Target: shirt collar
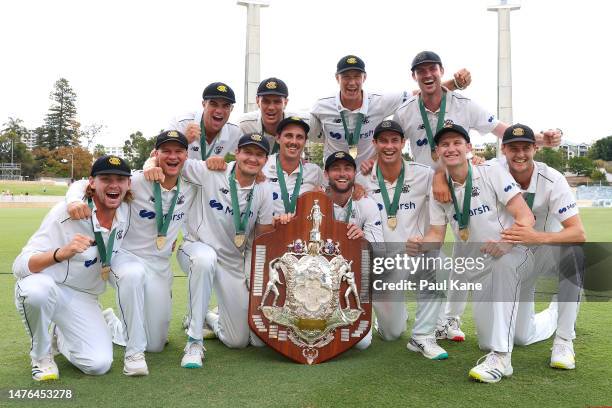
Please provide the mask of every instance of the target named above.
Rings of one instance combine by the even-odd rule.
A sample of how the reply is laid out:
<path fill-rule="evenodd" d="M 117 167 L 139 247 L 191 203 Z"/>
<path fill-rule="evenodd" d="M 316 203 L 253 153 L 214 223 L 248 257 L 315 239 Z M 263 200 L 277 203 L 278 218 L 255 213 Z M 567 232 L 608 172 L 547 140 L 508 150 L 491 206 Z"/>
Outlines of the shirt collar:
<path fill-rule="evenodd" d="M 125 222 L 129 204 L 122 202 L 120 206 L 116 209 L 111 228 L 111 230 L 120 224 L 126 223 Z M 92 211 L 92 223 L 94 232 L 109 232 L 109 230 L 101 226 L 97 218 L 97 209 L 94 201 L 94 207 Z"/>

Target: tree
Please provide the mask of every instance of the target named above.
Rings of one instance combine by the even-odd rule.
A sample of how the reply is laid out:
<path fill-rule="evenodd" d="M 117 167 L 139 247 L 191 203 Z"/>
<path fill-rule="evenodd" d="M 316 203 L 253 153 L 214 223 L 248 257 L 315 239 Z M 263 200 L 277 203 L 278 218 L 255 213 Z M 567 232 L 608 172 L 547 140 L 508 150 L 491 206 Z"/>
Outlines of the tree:
<path fill-rule="evenodd" d="M 580 176 L 584 176 L 589 177 L 595 169 L 595 165 L 592 159 L 585 157 L 572 157 L 568 162 L 568 168 L 571 172 L 576 174 Z"/>
<path fill-rule="evenodd" d="M 484 150 L 483 156 L 485 159 L 486 160 L 490 160 L 496 157 L 496 149 L 495 145 L 491 144 L 486 144 L 485 151 Z"/>
<path fill-rule="evenodd" d="M 539 150 L 533 158 L 537 161 L 543 162 L 549 166 L 563 173 L 565 170 L 566 163 L 566 159 L 564 153 L 560 150 L 556 150 L 546 147 Z"/>
<path fill-rule="evenodd" d="M 606 173 L 598 169 L 594 169 L 589 176 L 593 182 L 599 182 L 604 185 L 608 185 L 606 174 Z"/>
<path fill-rule="evenodd" d="M 607 137 L 603 138 L 596 141 L 589 151 L 589 157 L 593 159 L 600 159 L 606 161 L 612 161 L 612 135 Z"/>
<path fill-rule="evenodd" d="M 34 158 L 24 142 L 30 135 L 30 132 L 22 125 L 23 121 L 19 119 L 9 118 L 9 121 L 3 124 L 3 128 L 0 132 L 0 162 L 17 163 L 21 165 L 21 175 L 34 178 L 37 173 Z"/>
<path fill-rule="evenodd" d="M 318 143 L 312 142 L 308 144 L 308 153 L 307 158 L 309 162 L 316 164 L 321 167 L 323 167 L 323 143 Z"/>
<path fill-rule="evenodd" d="M 150 153 L 154 149 L 156 137 L 147 138 L 143 136 L 142 132 L 138 131 L 129 135 L 129 140 L 125 141 L 123 149 L 125 158 L 129 163 L 132 169 L 141 169 L 146 159 L 150 157 Z"/>
<path fill-rule="evenodd" d="M 37 162 L 40 167 L 41 175 L 45 176 L 70 178 L 72 170 L 74 170 L 74 179 L 79 179 L 89 176 L 93 159 L 93 157 L 89 151 L 80 146 L 74 147 L 63 147 L 52 150 L 42 147 L 34 150 Z"/>
<path fill-rule="evenodd" d="M 86 149 L 89 150 L 94 143 L 94 141 L 98 135 L 106 126 L 103 124 L 93 123 L 88 125 L 84 126 L 79 135 L 83 140 L 85 144 Z"/>
<path fill-rule="evenodd" d="M 94 147 L 93 154 L 94 159 L 96 159 L 106 154 L 105 148 L 103 145 L 99 144 L 98 144 Z"/>
<path fill-rule="evenodd" d="M 31 137 L 31 133 L 23 124 L 23 120 L 17 118 L 9 117 L 8 121 L 4 123 L 0 134 L 9 135 L 14 138 L 15 141 L 21 142 L 25 144 L 27 140 Z"/>
<path fill-rule="evenodd" d="M 78 146 L 78 132 L 80 125 L 76 119 L 76 94 L 70 86 L 66 79 L 61 78 L 54 83 L 54 88 L 50 95 L 52 103 L 45 119 L 45 123 L 42 130 L 42 137 L 40 141 L 41 146 L 46 147 L 51 150 L 55 149 L 62 146 Z"/>

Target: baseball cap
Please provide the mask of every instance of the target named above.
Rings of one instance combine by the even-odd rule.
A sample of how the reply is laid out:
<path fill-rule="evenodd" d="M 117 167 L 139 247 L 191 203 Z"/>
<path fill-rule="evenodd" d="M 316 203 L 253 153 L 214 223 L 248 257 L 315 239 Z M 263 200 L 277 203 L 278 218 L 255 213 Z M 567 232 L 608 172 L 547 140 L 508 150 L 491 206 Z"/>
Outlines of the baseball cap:
<path fill-rule="evenodd" d="M 507 128 L 504 132 L 502 140 L 502 144 L 508 144 L 508 143 L 524 141 L 525 142 L 536 143 L 534 131 L 530 127 L 517 123 Z"/>
<path fill-rule="evenodd" d="M 417 54 L 413 59 L 411 67 L 411 71 L 414 71 L 417 66 L 426 63 L 436 63 L 442 66 L 442 62 L 438 54 L 431 51 L 422 51 Z"/>
<path fill-rule="evenodd" d="M 155 145 L 155 149 L 157 149 L 163 144 L 170 141 L 173 141 L 178 143 L 187 149 L 189 144 L 185 136 L 181 132 L 174 130 L 167 130 L 169 131 L 164 131 L 157 136 Z"/>
<path fill-rule="evenodd" d="M 390 120 L 384 120 L 378 125 L 376 127 L 374 131 L 373 138 L 376 139 L 381 132 L 387 131 L 391 131 L 399 134 L 404 139 L 404 133 L 402 127 L 396 121 Z"/>
<path fill-rule="evenodd" d="M 107 155 L 99 157 L 92 166 L 90 175 L 93 177 L 103 174 L 112 174 L 126 176 L 131 176 L 131 171 L 129 166 L 125 160 L 117 156 L 111 155 Z"/>
<path fill-rule="evenodd" d="M 309 125 L 301 118 L 296 116 L 292 116 L 285 118 L 279 122 L 277 128 L 277 134 L 280 134 L 285 127 L 290 124 L 296 124 L 302 127 L 307 135 L 310 129 Z"/>
<path fill-rule="evenodd" d="M 365 73 L 365 65 L 364 61 L 360 58 L 354 55 L 347 55 L 339 60 L 337 64 L 337 68 L 336 75 L 346 71 L 351 70 L 357 70 Z"/>
<path fill-rule="evenodd" d="M 278 95 L 287 98 L 288 96 L 288 90 L 287 86 L 284 81 L 274 77 L 272 77 L 262 81 L 259 85 L 257 91 L 256 96 L 271 95 Z"/>
<path fill-rule="evenodd" d="M 437 146 L 441 137 L 445 134 L 449 132 L 455 132 L 461 135 L 467 142 L 471 144 L 470 139 L 468 132 L 461 126 L 450 122 L 444 125 L 434 136 L 434 142 Z"/>
<path fill-rule="evenodd" d="M 267 155 L 269 154 L 270 148 L 269 144 L 266 138 L 261 135 L 262 134 L 256 133 L 250 133 L 244 135 L 239 139 L 238 144 L 238 148 L 249 145 L 253 145 L 257 146 L 263 150 L 264 150 Z"/>
<path fill-rule="evenodd" d="M 343 160 L 347 162 L 353 166 L 356 170 L 356 163 L 354 159 L 349 153 L 342 151 L 338 151 L 329 155 L 326 160 L 325 163 L 324 168 L 326 172 L 331 166 L 331 165 L 338 161 Z"/>
<path fill-rule="evenodd" d="M 210 84 L 204 89 L 203 94 L 203 100 L 219 98 L 225 99 L 229 101 L 233 104 L 235 103 L 235 95 L 233 90 L 228 85 L 221 82 L 215 82 Z"/>

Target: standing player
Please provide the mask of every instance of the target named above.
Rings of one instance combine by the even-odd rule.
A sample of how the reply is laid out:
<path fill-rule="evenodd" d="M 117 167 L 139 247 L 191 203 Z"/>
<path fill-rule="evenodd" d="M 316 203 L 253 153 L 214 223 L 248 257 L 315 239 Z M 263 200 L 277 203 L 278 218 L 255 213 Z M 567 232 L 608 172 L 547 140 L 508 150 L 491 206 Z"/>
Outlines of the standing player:
<path fill-rule="evenodd" d="M 277 130 L 280 123 L 285 117 L 292 116 L 297 116 L 291 114 L 285 115 L 285 111 L 288 101 L 288 88 L 284 81 L 273 77 L 262 80 L 258 87 L 256 96 L 256 100 L 259 110 L 245 113 L 241 118 L 239 122 L 239 126 L 242 134 L 257 133 L 262 134 L 268 141 L 272 148 L 271 153 L 278 153 L 280 145 L 277 142 Z"/>
<path fill-rule="evenodd" d="M 163 182 L 147 182 L 141 171 L 132 177 L 132 189 L 135 197 L 130 206 L 130 217 L 123 248 L 113 261 L 113 271 L 111 282 L 115 288 L 120 320 L 111 314 L 112 309 L 105 313 L 110 325 L 120 323 L 119 333 L 123 334 L 115 342 L 126 346 L 123 373 L 129 376 L 149 375 L 144 352 L 162 352 L 167 340 L 172 306 L 171 294 L 173 277 L 170 265 L 174 242 L 190 208 L 196 193 L 196 187 L 181 179 L 180 174 L 187 156 L 188 142 L 184 135 L 176 131 L 166 131 L 157 136 L 154 155 L 165 177 Z M 203 350 L 201 329 L 199 336 L 191 331 L 181 366 L 189 368 L 202 367 Z M 82 201 L 83 186 L 77 181 L 71 187 L 68 193 L 69 211 L 73 218 L 88 215 Z"/>
<path fill-rule="evenodd" d="M 242 348 L 248 345 L 250 332 L 247 319 L 248 305 L 248 292 L 246 281 L 250 266 L 246 264 L 245 253 L 249 253 L 254 237 L 259 234 L 272 230 L 272 205 L 271 194 L 267 182 L 256 184 L 254 180 L 265 164 L 269 153 L 269 144 L 261 134 L 249 134 L 240 138 L 236 152 L 236 161 L 229 163 L 225 171 L 213 171 L 208 169 L 206 163 L 189 159 L 185 164 L 183 175 L 187 180 L 201 187 L 204 206 L 204 215 L 205 221 L 199 228 L 200 240 L 215 251 L 217 258 L 214 262 L 214 286 L 218 302 L 218 313 L 207 312 L 206 321 L 221 341 L 227 346 L 233 348 Z M 212 281 L 210 286 L 191 288 L 190 295 L 209 298 L 212 291 Z M 148 174 L 154 175 L 154 169 L 148 169 Z"/>
<path fill-rule="evenodd" d="M 469 373 L 470 377 L 482 382 L 492 383 L 499 382 L 503 377 L 512 375 L 511 355 L 516 323 L 516 314 L 521 277 L 534 264 L 531 252 L 526 248 L 501 242 L 501 232 L 513 225 L 530 226 L 534 224 L 533 216 L 510 175 L 497 165 L 471 166 L 466 155 L 471 149 L 470 139 L 466 130 L 459 125 L 448 124 L 435 134 L 436 151 L 448 171 L 448 183 L 453 197 L 452 204 L 443 204 L 433 199 L 430 203 L 430 226 L 425 237 L 411 237 L 408 250 L 421 252 L 423 242 L 443 243 L 448 221 L 450 222 L 456 241 L 462 241 L 468 244 L 455 247 L 454 256 L 462 255 L 473 259 L 478 266 L 477 258 L 486 255 L 480 262 L 483 267 L 465 271 L 468 280 L 482 284 L 482 289 L 473 291 L 474 303 L 474 314 L 480 349 L 491 351 Z"/>
<path fill-rule="evenodd" d="M 53 357 L 52 340 L 56 336 L 58 349 L 71 363 L 86 374 L 101 375 L 109 371 L 112 361 L 112 340 L 98 303 L 98 297 L 105 290 L 111 263 L 121 245 L 127 226 L 126 218 L 128 209 L 125 201 L 129 201 L 130 169 L 123 159 L 113 156 L 102 156 L 93 164 L 87 187 L 87 201 L 93 212 L 90 220 L 74 221 L 70 219 L 65 202 L 58 203 L 46 216 L 37 232 L 32 236 L 13 264 L 13 272 L 17 280 L 15 287 L 15 303 L 32 341 L 30 354 L 32 361 L 32 379 L 39 381 L 59 379 L 59 372 Z"/>
<path fill-rule="evenodd" d="M 369 94 L 362 88 L 366 78 L 365 64 L 362 59 L 354 55 L 347 55 L 338 61 L 335 76 L 340 88 L 338 93 L 334 96 L 320 99 L 312 108 L 310 117 L 311 135 L 317 138 L 320 134 L 324 139 L 324 159 L 336 151 L 349 151 L 356 160 L 358 167 L 363 162 L 375 156 L 375 150 L 371 142 L 373 136 L 374 128 L 385 118 L 393 114 L 403 102 L 407 100 L 410 95 L 405 92 L 381 95 L 375 93 Z M 453 89 L 457 86 L 466 87 L 471 81 L 469 73 L 464 70 L 455 73 L 455 79 L 444 83 L 448 88 Z"/>
<path fill-rule="evenodd" d="M 429 193 L 434 172 L 428 166 L 403 160 L 402 153 L 405 143 L 403 132 L 398 123 L 385 119 L 374 129 L 373 136 L 377 157 L 373 171 L 368 175 L 358 174 L 357 181 L 364 186 L 369 195 L 377 202 L 382 218 L 382 229 L 388 253 L 393 243 L 401 245 L 386 256 L 395 256 L 405 249 L 404 243 L 411 237 L 424 235 L 429 221 Z M 418 294 L 416 316 L 408 348 L 413 351 L 420 352 L 427 358 L 436 360 L 449 358 L 447 352 L 437 345 L 434 334 L 435 325 L 441 301 L 435 293 L 420 290 Z M 404 298 L 373 302 L 378 324 L 378 329 L 384 340 L 396 340 L 406 329 L 407 311 Z M 432 281 L 435 271 L 422 269 L 418 273 L 422 279 Z M 393 270 L 394 278 L 403 279 L 405 271 Z"/>

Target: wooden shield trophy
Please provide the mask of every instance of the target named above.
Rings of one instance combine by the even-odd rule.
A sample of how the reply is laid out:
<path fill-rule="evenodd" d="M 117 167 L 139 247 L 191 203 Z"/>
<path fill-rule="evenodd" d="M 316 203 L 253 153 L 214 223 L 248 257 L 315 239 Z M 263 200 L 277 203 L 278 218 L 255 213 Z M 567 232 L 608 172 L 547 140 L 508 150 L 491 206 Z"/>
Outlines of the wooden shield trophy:
<path fill-rule="evenodd" d="M 330 359 L 349 349 L 363 338 L 370 330 L 372 308 L 370 286 L 371 252 L 368 242 L 364 239 L 350 240 L 346 236 L 348 224 L 334 220 L 332 200 L 323 193 L 309 191 L 298 198 L 296 217 L 288 224 L 276 226 L 275 231 L 259 236 L 254 240 L 252 250 L 249 311 L 248 319 L 251 329 L 270 347 L 294 361 L 305 364 L 317 364 Z"/>

